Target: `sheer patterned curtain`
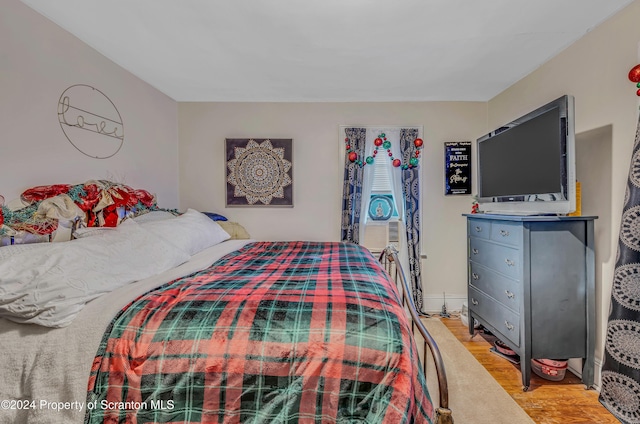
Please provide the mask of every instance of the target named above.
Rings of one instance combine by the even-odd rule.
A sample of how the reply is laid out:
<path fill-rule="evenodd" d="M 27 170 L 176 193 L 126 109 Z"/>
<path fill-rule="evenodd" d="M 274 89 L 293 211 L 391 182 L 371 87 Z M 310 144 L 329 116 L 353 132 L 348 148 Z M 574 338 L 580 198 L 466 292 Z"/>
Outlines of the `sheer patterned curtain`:
<path fill-rule="evenodd" d="M 410 168 L 401 170 L 401 180 L 404 205 L 404 216 L 406 236 L 406 247 L 408 267 L 406 268 L 413 291 L 413 295 L 417 310 L 421 313 L 427 315 L 423 310 L 423 294 L 422 290 L 420 258 L 421 257 L 420 240 L 420 193 L 419 178 L 420 168 Z M 414 142 L 418 135 L 418 129 L 403 129 L 400 130 L 399 142 L 401 155 L 396 157 L 401 158 L 403 163 L 408 163 L 414 151 Z"/>
<path fill-rule="evenodd" d="M 391 179 L 394 195 L 395 207 L 399 214 L 398 231 L 399 244 L 398 249 L 398 254 L 403 270 L 407 273 L 409 272 L 409 259 L 407 247 L 407 240 L 405 210 L 405 205 L 403 192 L 402 175 L 399 168 L 392 168 L 391 173 Z M 400 128 L 393 128 L 382 131 L 387 135 L 388 140 L 391 141 L 391 153 L 394 158 L 402 158 L 400 142 Z M 382 153 L 380 159 L 385 160 L 389 160 L 386 156 L 386 152 Z M 413 283 L 408 274 L 407 275 L 409 285 Z"/>
<path fill-rule="evenodd" d="M 360 227 L 360 232 L 359 236 L 360 240 L 364 240 L 365 228 L 370 215 L 368 213 L 374 178 L 375 170 L 374 166 L 363 166 L 362 197 L 360 216 L 362 221 Z M 365 143 L 364 156 L 360 157 L 364 161 L 367 156 L 372 156 L 375 148 L 374 141 L 378 133 L 371 129 L 367 129 L 365 137 Z"/>
<path fill-rule="evenodd" d="M 343 188 L 341 236 L 341 240 L 359 244 L 361 231 L 360 229 L 362 208 L 362 198 L 363 168 L 355 163 L 350 161 L 347 154 L 345 154 L 345 162 Z M 366 128 L 345 128 L 346 141 L 360 158 L 364 158 L 364 154 L 366 145 Z"/>

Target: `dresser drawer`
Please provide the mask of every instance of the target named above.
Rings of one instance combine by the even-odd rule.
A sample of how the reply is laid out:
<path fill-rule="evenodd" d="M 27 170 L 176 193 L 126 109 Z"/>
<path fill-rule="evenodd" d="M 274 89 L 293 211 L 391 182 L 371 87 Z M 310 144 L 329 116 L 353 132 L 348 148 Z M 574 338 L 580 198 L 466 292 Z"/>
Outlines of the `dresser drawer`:
<path fill-rule="evenodd" d="M 509 309 L 495 300 L 479 291 L 473 287 L 469 287 L 469 308 L 472 313 L 476 314 L 490 325 L 516 345 L 520 347 L 519 334 L 520 332 L 519 315 Z"/>
<path fill-rule="evenodd" d="M 522 242 L 522 227 L 519 223 L 501 222 L 493 222 L 491 226 L 490 235 L 490 239 L 497 242 L 519 247 Z"/>
<path fill-rule="evenodd" d="M 470 249 L 469 256 L 471 261 L 478 263 L 490 269 L 511 277 L 517 279 L 521 279 L 520 250 L 506 246 L 500 245 L 474 237 L 470 237 Z"/>
<path fill-rule="evenodd" d="M 514 311 L 519 313 L 522 293 L 522 282 L 509 278 L 494 272 L 474 262 L 470 262 L 470 269 L 469 284 L 473 286 L 477 289 L 483 292 Z"/>
<path fill-rule="evenodd" d="M 468 232 L 469 236 L 482 238 L 489 239 L 491 234 L 491 221 L 484 220 L 478 219 L 469 219 L 468 224 Z"/>

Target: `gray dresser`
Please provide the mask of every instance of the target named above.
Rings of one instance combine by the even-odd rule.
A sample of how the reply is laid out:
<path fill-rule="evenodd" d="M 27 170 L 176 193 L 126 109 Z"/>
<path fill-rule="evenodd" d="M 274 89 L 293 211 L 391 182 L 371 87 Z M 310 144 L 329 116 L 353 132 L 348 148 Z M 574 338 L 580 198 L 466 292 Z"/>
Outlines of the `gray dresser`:
<path fill-rule="evenodd" d="M 483 214 L 468 214 L 467 219 L 468 249 L 468 286 L 469 332 L 474 335 L 474 318 L 504 342 L 520 356 L 523 387 L 525 391 L 529 389 L 531 372 L 531 358 L 543 358 L 558 359 L 583 358 L 582 381 L 588 388 L 593 385 L 594 373 L 595 323 L 594 217 L 510 216 Z"/>

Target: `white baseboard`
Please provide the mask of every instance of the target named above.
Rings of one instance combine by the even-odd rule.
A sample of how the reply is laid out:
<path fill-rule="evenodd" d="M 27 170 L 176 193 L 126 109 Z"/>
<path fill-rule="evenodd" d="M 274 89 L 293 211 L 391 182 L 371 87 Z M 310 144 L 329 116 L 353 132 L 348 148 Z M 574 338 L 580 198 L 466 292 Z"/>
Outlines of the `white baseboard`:
<path fill-rule="evenodd" d="M 444 300 L 442 294 L 437 295 L 435 294 L 423 294 L 423 300 L 424 312 L 432 314 L 439 313 L 442 311 L 443 300 L 445 304 L 446 302 L 447 312 L 461 312 L 463 302 L 466 302 L 468 298 L 466 293 L 464 294 L 446 294 Z"/>
<path fill-rule="evenodd" d="M 595 358 L 594 363 L 594 382 L 593 389 L 600 393 L 601 387 L 601 371 L 603 363 L 601 359 Z M 581 378 L 582 376 L 582 360 L 578 358 L 579 359 L 570 359 L 568 363 L 568 370 L 577 376 Z"/>

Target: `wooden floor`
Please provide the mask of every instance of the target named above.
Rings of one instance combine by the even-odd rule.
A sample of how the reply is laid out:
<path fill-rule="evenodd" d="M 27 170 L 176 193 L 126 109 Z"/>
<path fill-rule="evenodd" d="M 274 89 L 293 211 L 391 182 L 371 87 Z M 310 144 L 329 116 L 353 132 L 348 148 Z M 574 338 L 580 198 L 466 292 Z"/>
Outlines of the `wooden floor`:
<path fill-rule="evenodd" d="M 477 333 L 472 339 L 467 328 L 459 318 L 453 317 L 449 319 L 443 318 L 442 321 L 449 329 L 527 413 L 537 423 L 543 424 L 552 423 L 595 423 L 602 424 L 620 422 L 598 402 L 598 393 L 594 390 L 586 390 L 578 377 L 568 371 L 563 381 L 555 382 L 543 379 L 532 373 L 530 386 L 528 392 L 523 392 L 521 376 L 519 365 L 515 365 L 493 353 L 489 351 L 495 337 Z"/>

